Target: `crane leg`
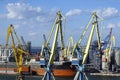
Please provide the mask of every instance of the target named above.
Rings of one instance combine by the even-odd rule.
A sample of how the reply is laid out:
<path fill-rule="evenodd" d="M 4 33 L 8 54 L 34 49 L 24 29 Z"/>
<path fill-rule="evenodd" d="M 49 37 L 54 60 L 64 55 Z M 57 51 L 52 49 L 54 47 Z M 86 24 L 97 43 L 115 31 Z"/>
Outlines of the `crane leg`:
<path fill-rule="evenodd" d="M 48 71 L 47 74 L 47 80 L 51 80 L 51 75 Z"/>
<path fill-rule="evenodd" d="M 24 76 L 21 74 L 18 75 L 16 80 L 24 80 Z"/>
<path fill-rule="evenodd" d="M 80 72 L 79 75 L 79 80 L 83 80 L 83 72 Z"/>

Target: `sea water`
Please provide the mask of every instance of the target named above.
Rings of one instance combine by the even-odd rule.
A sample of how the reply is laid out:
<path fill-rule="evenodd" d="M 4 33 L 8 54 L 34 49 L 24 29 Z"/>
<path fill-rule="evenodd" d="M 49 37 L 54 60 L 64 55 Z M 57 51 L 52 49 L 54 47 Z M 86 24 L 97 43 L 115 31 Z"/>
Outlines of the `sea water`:
<path fill-rule="evenodd" d="M 0 73 L 0 80 L 17 80 L 17 75 L 9 75 L 3 74 L 1 75 Z M 30 75 L 32 76 L 26 76 L 25 75 L 24 80 L 42 80 L 42 77 L 44 76 L 34 76 Z M 70 77 L 58 78 L 57 76 L 56 80 L 74 80 Z"/>
<path fill-rule="evenodd" d="M 87 80 L 120 80 L 120 77 L 106 76 L 89 76 L 88 74 L 88 78 L 90 78 Z M 9 75 L 3 74 L 5 75 L 0 74 L 0 80 L 17 80 L 16 76 L 17 78 L 17 75 Z M 30 75 L 32 76 L 25 76 L 24 80 L 42 80 L 42 77 L 44 76 L 34 76 Z M 73 80 L 73 77 L 65 77 L 61 78 L 59 77 L 55 77 L 56 80 Z"/>

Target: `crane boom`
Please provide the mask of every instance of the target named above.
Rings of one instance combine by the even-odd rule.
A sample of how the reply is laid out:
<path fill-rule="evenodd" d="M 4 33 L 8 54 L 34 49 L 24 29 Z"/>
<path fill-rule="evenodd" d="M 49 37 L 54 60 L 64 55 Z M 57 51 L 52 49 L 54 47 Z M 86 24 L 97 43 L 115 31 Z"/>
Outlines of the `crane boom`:
<path fill-rule="evenodd" d="M 11 35 L 12 41 L 12 47 L 14 51 L 14 55 L 16 63 L 18 70 L 18 71 L 19 77 L 18 75 L 19 80 L 23 80 L 22 77 L 22 71 L 23 59 L 22 54 L 29 54 L 23 50 L 22 49 L 22 45 L 21 47 L 20 41 L 14 29 L 14 26 L 11 24 L 8 28 L 7 32 L 6 43 L 6 48 L 8 46 L 8 42 Z M 18 42 L 18 47 L 15 46 L 15 42 L 13 34 L 14 32 L 14 36 L 15 35 Z"/>
<path fill-rule="evenodd" d="M 92 26 L 92 27 L 88 40 L 87 45 L 85 49 L 84 56 L 83 57 L 82 64 L 85 64 L 86 62 L 89 51 L 92 39 L 94 32 L 95 27 L 96 27 L 98 31 L 98 24 L 96 12 L 94 14 L 93 12 L 94 18 L 94 22 Z"/>
<path fill-rule="evenodd" d="M 54 30 L 55 25 L 56 23 L 57 17 L 56 15 L 55 21 L 50 32 L 50 33 L 46 42 L 46 45 L 45 45 L 47 48 L 49 43 Z"/>
<path fill-rule="evenodd" d="M 66 58 L 70 53 L 69 52 L 71 47 L 73 47 L 74 41 L 73 42 L 73 37 L 71 36 L 68 41 L 67 43 L 67 47 L 65 53 L 64 54 Z"/>
<path fill-rule="evenodd" d="M 57 25 L 56 30 L 53 42 L 51 52 L 50 58 L 48 64 L 49 65 L 53 64 L 54 57 L 56 46 L 58 36 L 59 26 L 58 27 Z"/>
<path fill-rule="evenodd" d="M 62 48 L 64 48 L 64 43 L 63 34 L 62 23 L 61 19 L 62 21 L 62 17 L 64 19 L 66 18 L 60 13 L 59 15 L 58 13 L 55 19 L 55 22 L 54 22 L 49 35 L 47 41 L 46 39 L 46 43 L 45 46 L 48 47 L 48 45 L 52 36 L 54 30 L 57 23 L 59 23 L 60 27 L 61 26 L 59 30 L 60 34 L 61 47 Z M 58 12 L 59 12 L 59 11 L 58 10 Z"/>
<path fill-rule="evenodd" d="M 100 42 L 99 38 L 100 39 L 98 26 L 98 22 L 97 18 L 98 18 L 96 14 L 96 12 L 94 12 L 91 19 L 90 20 L 81 37 L 80 38 L 80 39 L 77 44 L 76 42 L 73 47 L 72 54 L 72 58 L 73 56 L 72 61 L 72 65 L 75 65 L 77 69 L 77 72 L 74 78 L 74 80 L 79 80 L 77 79 L 81 80 L 85 80 L 82 78 L 85 76 L 84 69 L 84 65 L 86 64 L 88 55 L 89 53 L 90 46 L 92 41 L 95 28 L 96 28 L 96 30 L 98 41 L 99 39 L 98 44 L 100 44 Z M 82 55 L 82 51 L 80 51 L 80 46 L 79 46 L 87 30 L 91 23 L 92 23 L 92 27 L 90 32 L 88 40 L 84 53 Z M 76 53 L 76 56 L 74 56 L 74 53 Z M 92 22 L 93 20 L 93 24 Z M 100 46 L 102 45 L 98 45 Z"/>
<path fill-rule="evenodd" d="M 80 37 L 79 42 L 78 40 L 78 45 L 80 45 L 82 40 L 83 40 L 83 38 L 86 33 L 86 32 L 88 29 L 93 19 L 94 15 L 93 14 L 91 18 L 90 19 L 90 20 L 87 25 L 85 29 Z"/>
<path fill-rule="evenodd" d="M 48 64 L 49 65 L 53 64 L 54 56 L 56 48 L 57 41 L 58 35 L 58 33 L 61 27 L 63 26 L 61 24 L 62 20 L 61 22 L 61 17 L 62 17 L 60 12 L 58 12 L 57 15 L 58 18 L 57 19 L 56 25 L 57 23 L 56 28 L 56 30 L 53 42 L 51 52 L 50 58 Z"/>
<path fill-rule="evenodd" d="M 46 45 L 46 42 L 48 45 L 47 40 L 45 34 L 43 34 L 44 41 L 44 45 Z"/>
<path fill-rule="evenodd" d="M 105 54 L 107 61 L 107 66 L 110 66 L 108 65 L 110 61 L 110 56 L 113 45 L 115 48 L 115 39 L 114 35 L 111 34 L 111 36 L 109 40 L 109 43 L 105 50 Z"/>
<path fill-rule="evenodd" d="M 23 48 L 26 52 L 28 49 L 28 47 L 22 35 L 21 38 L 23 44 Z"/>
<path fill-rule="evenodd" d="M 56 19 L 54 23 L 54 26 L 52 28 L 51 32 L 50 32 L 48 40 L 47 39 L 47 44 L 48 44 L 53 32 L 54 28 L 57 28 L 55 30 L 54 39 L 52 44 L 52 48 L 50 49 L 49 50 L 48 45 L 44 45 L 42 46 L 42 50 L 40 55 L 41 57 L 44 52 L 45 54 L 45 58 L 46 59 L 40 59 L 41 64 L 46 66 L 46 71 L 43 78 L 41 79 L 44 80 L 47 78 L 47 80 L 51 80 L 51 78 L 54 78 L 52 80 L 55 80 L 52 72 L 52 66 L 54 63 L 54 56 L 56 52 L 57 46 L 57 42 L 59 34 L 60 31 L 60 38 L 61 44 L 61 48 L 64 48 L 64 44 L 63 41 L 64 43 L 63 39 L 62 26 L 62 17 L 63 17 L 61 13 L 60 12 L 59 10 L 57 13 Z M 49 55 L 49 57 L 46 56 L 48 53 Z"/>

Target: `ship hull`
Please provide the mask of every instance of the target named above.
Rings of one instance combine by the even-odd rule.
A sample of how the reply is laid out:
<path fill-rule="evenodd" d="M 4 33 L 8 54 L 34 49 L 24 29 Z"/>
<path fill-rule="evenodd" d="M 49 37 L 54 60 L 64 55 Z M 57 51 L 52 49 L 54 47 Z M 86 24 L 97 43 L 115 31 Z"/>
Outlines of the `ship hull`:
<path fill-rule="evenodd" d="M 75 75 L 76 71 L 71 69 L 53 69 L 53 72 L 54 76 L 59 77 L 73 77 Z M 18 68 L 0 68 L 0 74 L 17 74 L 17 73 L 16 69 Z M 32 72 L 28 74 L 32 75 L 36 75 L 43 76 L 45 73 L 45 69 L 43 68 L 35 68 L 30 71 Z M 24 69 L 24 71 L 25 71 L 25 70 Z M 26 71 L 26 73 L 27 73 L 27 72 Z"/>
<path fill-rule="evenodd" d="M 76 71 L 71 69 L 53 69 L 53 72 L 54 76 L 61 77 L 73 77 L 76 73 Z M 38 68 L 31 70 L 35 72 L 36 72 L 37 75 L 39 75 L 43 76 L 45 73 L 45 69 L 43 68 L 36 69 Z"/>

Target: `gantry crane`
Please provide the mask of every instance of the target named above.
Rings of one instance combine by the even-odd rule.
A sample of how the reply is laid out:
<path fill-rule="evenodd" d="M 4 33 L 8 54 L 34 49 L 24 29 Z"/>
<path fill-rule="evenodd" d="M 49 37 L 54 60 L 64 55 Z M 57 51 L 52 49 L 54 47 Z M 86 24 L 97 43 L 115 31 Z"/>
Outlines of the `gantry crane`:
<path fill-rule="evenodd" d="M 48 80 L 55 80 L 54 75 L 52 71 L 52 67 L 54 64 L 54 57 L 56 52 L 57 46 L 58 35 L 60 31 L 61 45 L 62 43 L 61 48 L 62 50 L 64 47 L 63 35 L 62 30 L 62 19 L 64 18 L 60 11 L 58 11 L 57 14 L 54 24 L 50 33 L 50 35 L 48 38 L 47 43 L 45 39 L 45 41 L 46 43 L 47 44 L 42 47 L 42 49 L 41 53 L 42 51 L 41 56 L 42 56 L 44 52 L 44 59 L 42 58 L 40 58 L 40 65 L 44 65 L 46 69 L 46 71 L 43 78 L 41 79 L 43 80 L 47 79 Z M 48 48 L 49 41 L 52 35 L 54 28 L 56 28 L 55 31 L 54 38 L 51 49 Z"/>
<path fill-rule="evenodd" d="M 22 54 L 24 54 L 28 55 L 28 53 L 23 50 L 19 39 L 17 35 L 13 25 L 11 24 L 8 28 L 7 32 L 6 43 L 6 48 L 8 45 L 8 43 L 10 36 L 12 40 L 12 47 L 14 51 L 14 55 L 17 67 L 18 73 L 18 75 L 17 80 L 23 80 L 22 71 L 23 63 L 23 59 Z M 15 42 L 15 41 L 14 34 L 18 43 L 18 47 L 16 47 Z"/>
<path fill-rule="evenodd" d="M 97 35 L 99 47 L 100 50 L 100 38 L 98 26 L 98 19 L 97 21 L 98 17 L 96 13 L 97 12 L 94 12 L 90 20 L 83 33 L 82 36 L 81 36 L 79 41 L 77 41 L 79 42 L 74 45 L 72 54 L 73 56 L 72 61 L 72 65 L 75 65 L 77 69 L 77 72 L 74 78 L 74 80 L 84 80 L 83 77 L 84 76 L 86 76 L 84 72 L 84 67 L 87 61 L 87 56 L 88 58 L 89 51 L 93 36 L 95 28 L 96 28 Z M 81 45 L 80 44 L 87 30 L 91 23 L 92 23 L 92 27 L 90 33 L 87 44 L 86 43 L 86 47 L 84 53 L 80 52 L 80 47 L 77 45 Z M 74 58 L 74 55 L 76 52 L 77 56 L 77 57 Z M 88 80 L 87 76 L 86 79 Z"/>

